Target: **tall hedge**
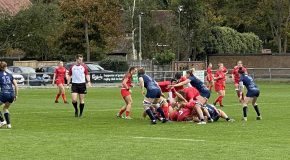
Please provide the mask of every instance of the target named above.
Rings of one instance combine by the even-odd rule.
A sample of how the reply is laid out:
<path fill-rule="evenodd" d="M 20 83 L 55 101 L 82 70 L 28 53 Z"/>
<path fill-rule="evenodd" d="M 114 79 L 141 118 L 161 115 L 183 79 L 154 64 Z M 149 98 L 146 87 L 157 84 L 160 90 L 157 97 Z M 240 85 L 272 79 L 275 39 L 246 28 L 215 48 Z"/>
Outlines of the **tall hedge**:
<path fill-rule="evenodd" d="M 129 66 L 127 62 L 125 61 L 121 61 L 107 58 L 107 59 L 102 60 L 100 63 L 101 66 L 108 70 L 112 70 L 116 72 L 123 72 L 128 70 Z"/>
<path fill-rule="evenodd" d="M 240 54 L 253 53 L 257 53 L 261 51 L 262 47 L 262 42 L 259 38 L 258 36 L 253 33 L 240 33 L 233 29 L 228 27 L 213 27 L 206 42 L 206 48 L 207 53 L 218 54 Z"/>

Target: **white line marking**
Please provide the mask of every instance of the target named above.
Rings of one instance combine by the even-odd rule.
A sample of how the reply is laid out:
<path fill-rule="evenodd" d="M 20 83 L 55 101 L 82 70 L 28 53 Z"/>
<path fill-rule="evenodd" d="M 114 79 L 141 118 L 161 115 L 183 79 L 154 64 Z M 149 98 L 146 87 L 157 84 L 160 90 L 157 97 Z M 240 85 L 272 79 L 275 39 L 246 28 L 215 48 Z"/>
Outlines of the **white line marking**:
<path fill-rule="evenodd" d="M 143 139 L 158 140 L 164 140 L 179 141 L 184 141 L 199 142 L 205 142 L 205 140 L 191 139 L 182 139 L 170 138 L 156 137 L 132 137 L 135 139 Z"/>

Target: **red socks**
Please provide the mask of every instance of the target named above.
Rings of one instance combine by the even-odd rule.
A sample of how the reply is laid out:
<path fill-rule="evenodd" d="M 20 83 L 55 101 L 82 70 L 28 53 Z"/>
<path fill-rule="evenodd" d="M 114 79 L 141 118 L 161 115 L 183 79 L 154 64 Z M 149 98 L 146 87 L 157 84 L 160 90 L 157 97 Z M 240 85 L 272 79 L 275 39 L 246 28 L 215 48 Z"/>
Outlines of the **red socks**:
<path fill-rule="evenodd" d="M 169 117 L 169 109 L 168 104 L 163 104 L 162 107 L 161 107 L 165 115 L 166 119 L 170 118 Z"/>
<path fill-rule="evenodd" d="M 127 118 L 130 114 L 130 111 L 126 111 L 125 113 Z"/>
<path fill-rule="evenodd" d="M 219 105 L 222 106 L 222 101 L 224 96 L 218 96 L 214 103 L 216 104 L 217 103 L 221 104 Z"/>
<path fill-rule="evenodd" d="M 58 100 L 60 96 L 60 94 L 56 94 L 58 95 L 56 96 L 55 101 L 59 101 Z"/>
<path fill-rule="evenodd" d="M 61 94 L 63 101 L 66 102 L 67 101 L 66 98 L 65 94 Z"/>
<path fill-rule="evenodd" d="M 119 111 L 119 115 L 122 115 L 125 111 L 127 109 L 122 109 Z"/>

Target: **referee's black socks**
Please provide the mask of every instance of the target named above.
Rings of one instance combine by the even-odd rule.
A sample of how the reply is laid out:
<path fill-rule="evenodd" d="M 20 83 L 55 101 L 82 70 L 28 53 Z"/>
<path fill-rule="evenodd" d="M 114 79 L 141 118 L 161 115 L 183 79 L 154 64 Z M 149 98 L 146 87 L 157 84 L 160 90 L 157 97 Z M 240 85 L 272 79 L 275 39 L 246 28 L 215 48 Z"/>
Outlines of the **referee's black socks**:
<path fill-rule="evenodd" d="M 77 102 L 72 102 L 73 106 L 75 110 L 75 117 L 78 117 L 78 113 Z"/>
<path fill-rule="evenodd" d="M 80 110 L 80 114 L 79 117 L 81 117 L 84 109 L 85 104 L 84 103 L 80 103 L 79 106 Z"/>

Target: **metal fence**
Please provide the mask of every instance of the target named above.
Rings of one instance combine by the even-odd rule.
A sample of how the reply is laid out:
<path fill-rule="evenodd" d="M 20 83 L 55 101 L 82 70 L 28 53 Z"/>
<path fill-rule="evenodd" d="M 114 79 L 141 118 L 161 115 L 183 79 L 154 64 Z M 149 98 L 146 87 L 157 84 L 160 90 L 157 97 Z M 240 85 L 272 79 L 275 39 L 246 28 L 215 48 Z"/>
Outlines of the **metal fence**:
<path fill-rule="evenodd" d="M 290 81 L 290 68 L 248 68 L 248 72 L 253 78 L 257 80 L 270 81 Z M 30 74 L 13 74 L 13 78 L 17 80 L 19 85 L 24 86 L 48 86 L 52 84 L 53 74 L 51 73 L 34 73 Z M 125 74 L 125 72 L 113 72 L 107 73 L 101 72 L 103 73 L 91 73 L 91 79 L 92 83 L 96 83 L 96 84 L 100 83 L 107 84 L 119 83 L 123 80 L 122 79 Z M 147 71 L 146 73 L 157 81 L 162 81 L 169 80 L 175 76 L 173 75 L 177 72 L 175 71 Z M 229 81 L 231 81 L 231 71 L 230 69 L 227 75 Z"/>

